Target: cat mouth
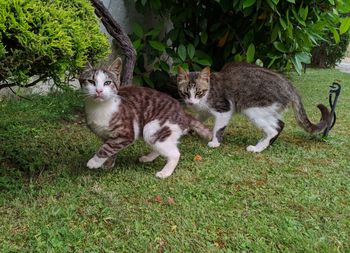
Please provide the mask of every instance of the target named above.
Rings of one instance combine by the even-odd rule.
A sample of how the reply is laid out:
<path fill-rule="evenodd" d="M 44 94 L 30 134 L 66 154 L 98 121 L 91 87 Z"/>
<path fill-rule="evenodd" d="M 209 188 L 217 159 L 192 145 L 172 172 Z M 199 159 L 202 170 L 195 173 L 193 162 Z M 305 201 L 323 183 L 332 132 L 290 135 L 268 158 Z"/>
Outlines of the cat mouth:
<path fill-rule="evenodd" d="M 101 101 L 105 100 L 105 97 L 102 95 L 94 95 L 93 98 L 95 101 Z"/>

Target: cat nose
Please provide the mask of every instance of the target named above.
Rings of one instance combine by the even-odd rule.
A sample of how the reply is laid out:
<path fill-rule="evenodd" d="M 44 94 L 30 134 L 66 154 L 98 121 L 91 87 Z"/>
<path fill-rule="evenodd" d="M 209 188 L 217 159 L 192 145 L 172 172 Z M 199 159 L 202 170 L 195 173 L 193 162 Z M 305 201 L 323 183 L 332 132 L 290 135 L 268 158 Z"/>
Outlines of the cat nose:
<path fill-rule="evenodd" d="M 102 94 L 103 90 L 101 89 L 96 89 L 96 92 L 98 95 Z"/>
<path fill-rule="evenodd" d="M 187 102 L 188 105 L 192 106 L 193 104 L 193 102 Z"/>

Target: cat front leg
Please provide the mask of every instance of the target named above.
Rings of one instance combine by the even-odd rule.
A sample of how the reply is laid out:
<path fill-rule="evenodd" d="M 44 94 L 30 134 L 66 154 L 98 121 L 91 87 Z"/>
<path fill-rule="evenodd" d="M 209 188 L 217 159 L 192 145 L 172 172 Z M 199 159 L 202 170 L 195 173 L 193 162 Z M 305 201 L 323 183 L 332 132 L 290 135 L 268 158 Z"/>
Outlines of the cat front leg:
<path fill-rule="evenodd" d="M 133 138 L 119 137 L 117 138 L 111 138 L 106 141 L 105 142 L 95 155 L 88 161 L 87 166 L 88 168 L 92 169 L 96 169 L 102 167 L 107 160 L 112 158 L 114 156 L 123 148 L 127 146 L 133 142 Z"/>
<path fill-rule="evenodd" d="M 232 115 L 232 111 L 227 111 L 229 112 L 221 112 L 223 113 L 218 112 L 214 112 L 213 114 L 215 118 L 215 120 L 213 132 L 213 139 L 208 144 L 208 146 L 214 148 L 219 147 L 221 142 L 222 142 L 223 138 L 224 131 L 228 124 L 230 120 Z"/>
<path fill-rule="evenodd" d="M 104 163 L 102 167 L 106 169 L 113 168 L 115 164 L 116 156 L 116 155 L 109 157 Z"/>
<path fill-rule="evenodd" d="M 101 167 L 107 159 L 108 158 L 104 158 L 98 157 L 96 154 L 88 161 L 87 166 L 90 169 L 96 169 Z"/>

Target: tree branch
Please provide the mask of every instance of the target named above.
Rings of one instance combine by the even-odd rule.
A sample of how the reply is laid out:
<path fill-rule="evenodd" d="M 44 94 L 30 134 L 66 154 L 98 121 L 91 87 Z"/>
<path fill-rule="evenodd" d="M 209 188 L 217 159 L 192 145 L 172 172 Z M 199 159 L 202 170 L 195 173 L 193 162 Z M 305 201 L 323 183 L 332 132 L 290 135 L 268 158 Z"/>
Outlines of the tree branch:
<path fill-rule="evenodd" d="M 42 81 L 47 78 L 46 74 L 45 76 L 40 77 L 36 80 L 31 83 L 28 84 L 24 86 L 22 86 L 20 87 L 26 88 L 31 87 L 35 85 L 41 81 Z M 6 83 L 5 84 L 1 84 L 0 86 L 0 90 L 4 88 L 9 88 L 15 86 L 21 86 L 16 83 L 9 83 L 6 81 L 5 81 Z"/>
<path fill-rule="evenodd" d="M 96 15 L 101 18 L 103 24 L 109 33 L 116 41 L 119 47 L 123 50 L 125 57 L 125 61 L 123 73 L 121 81 L 122 85 L 132 85 L 133 72 L 136 61 L 136 51 L 133 46 L 128 36 L 124 32 L 121 27 L 112 16 L 107 9 L 100 0 L 90 0 L 94 6 Z"/>
<path fill-rule="evenodd" d="M 13 87 L 8 87 L 14 95 L 15 95 L 20 98 L 27 100 L 32 101 L 32 100 L 26 97 L 20 95 L 15 92 L 12 88 Z"/>

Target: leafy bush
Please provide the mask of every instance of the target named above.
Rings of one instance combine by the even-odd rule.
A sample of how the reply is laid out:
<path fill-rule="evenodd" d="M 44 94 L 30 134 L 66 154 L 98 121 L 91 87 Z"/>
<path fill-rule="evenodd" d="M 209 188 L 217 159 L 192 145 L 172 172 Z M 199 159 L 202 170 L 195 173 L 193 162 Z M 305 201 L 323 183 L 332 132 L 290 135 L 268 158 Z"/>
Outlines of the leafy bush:
<path fill-rule="evenodd" d="M 331 32 L 336 42 L 340 41 L 340 35 L 345 33 L 349 29 L 350 23 L 350 17 L 342 18 L 338 14 L 349 12 L 350 4 L 344 1 L 324 0 L 309 1 L 291 0 L 284 1 L 274 0 L 222 0 L 208 1 L 204 0 L 188 1 L 171 0 L 167 1 L 153 0 L 136 0 L 136 6 L 138 11 L 147 15 L 151 12 L 162 20 L 168 20 L 169 22 L 160 21 L 160 26 L 148 30 L 144 27 L 136 24 L 133 30 L 132 40 L 138 53 L 138 60 L 135 72 L 135 80 L 148 85 L 153 85 L 151 77 L 156 73 L 165 75 L 169 70 L 174 71 L 171 67 L 181 65 L 192 70 L 197 70 L 205 65 L 211 65 L 213 69 L 218 70 L 228 61 L 239 61 L 256 62 L 270 68 L 281 70 L 288 70 L 293 68 L 300 73 L 303 63 L 310 63 L 311 53 L 312 48 L 324 39 L 324 34 Z M 166 55 L 170 57 L 171 61 L 167 60 Z"/>
<path fill-rule="evenodd" d="M 321 42 L 319 46 L 315 47 L 312 51 L 312 59 L 311 63 L 313 65 L 311 66 L 324 68 L 329 67 L 335 67 L 336 64 L 339 63 L 344 56 L 346 56 L 347 48 L 350 42 L 350 34 L 348 33 L 347 33 L 342 36 L 341 37 L 339 42 L 336 44 L 333 40 L 329 39 L 327 41 Z M 333 35 L 329 34 L 328 36 L 330 37 Z"/>
<path fill-rule="evenodd" d="M 37 79 L 51 77 L 57 85 L 62 79 L 63 75 L 74 75 L 79 67 L 83 66 L 87 59 L 93 61 L 105 56 L 108 52 L 109 48 L 109 43 L 105 35 L 102 35 L 99 29 L 98 21 L 88 0 L 76 0 L 72 1 L 60 0 L 0 0 L 0 88 L 13 84 L 25 86 L 29 84 L 31 77 L 36 76 Z"/>

